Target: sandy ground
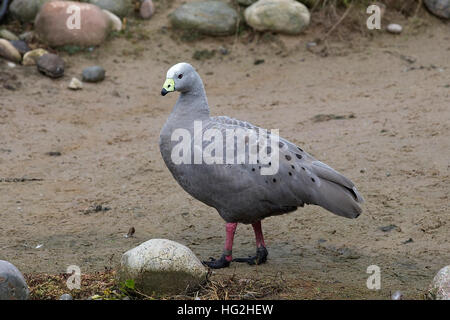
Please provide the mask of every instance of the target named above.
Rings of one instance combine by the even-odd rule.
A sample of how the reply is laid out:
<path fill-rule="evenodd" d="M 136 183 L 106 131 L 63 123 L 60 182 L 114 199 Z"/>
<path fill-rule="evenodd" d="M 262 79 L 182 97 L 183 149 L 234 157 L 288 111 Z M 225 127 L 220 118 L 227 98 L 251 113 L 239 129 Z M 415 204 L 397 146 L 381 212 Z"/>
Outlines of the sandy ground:
<path fill-rule="evenodd" d="M 282 277 L 287 287 L 272 298 L 389 298 L 392 291 L 400 290 L 409 298 L 421 298 L 435 273 L 450 262 L 449 221 L 450 29 L 448 24 L 435 20 L 418 32 L 407 28 L 400 37 L 379 32 L 372 40 L 329 42 L 328 57 L 307 50 L 305 44 L 315 38 L 311 30 L 301 37 L 280 36 L 243 43 L 233 37 L 184 43 L 165 28 L 165 13 L 141 25 L 143 37 L 137 39 L 116 38 L 90 53 L 62 54 L 68 65 L 63 79 L 52 80 L 41 75 L 32 67 L 9 68 L 0 60 L 0 190 L 0 259 L 9 260 L 24 272 L 64 273 L 68 265 L 78 265 L 84 273 L 116 266 L 123 252 L 151 238 L 168 238 L 187 245 L 202 259 L 221 255 L 224 239 L 224 224 L 217 212 L 192 198 L 178 186 L 163 163 L 158 146 L 159 132 L 177 98 L 175 94 L 161 97 L 160 91 L 168 67 L 180 61 L 191 62 L 203 77 L 213 115 L 227 115 L 268 128 L 278 128 L 283 136 L 351 178 L 365 197 L 364 213 L 356 220 L 341 218 L 314 206 L 308 206 L 288 215 L 269 218 L 262 222 L 269 251 L 269 262 L 257 267 L 234 263 L 230 269 L 216 271 L 212 277 Z M 104 65 L 108 77 L 100 84 L 86 84 L 82 91 L 70 91 L 67 86 L 72 76 L 80 77 L 83 68 L 95 64 Z M 251 226 L 239 225 L 234 250 L 235 256 L 245 256 L 255 251 Z M 368 265 L 378 265 L 381 270 L 381 291 L 369 290 L 366 286 Z M 218 49 L 222 46 L 230 51 L 226 56 L 217 51 L 213 58 L 201 61 L 191 58 L 197 49 Z M 347 118 L 316 122 L 314 116 L 328 114 Z M 130 227 L 136 227 L 135 237 L 124 237 Z M 16 183 L 13 178 L 43 179 Z M 111 210 L 92 211 L 98 204 Z M 17 90 L 7 90 L 2 85 L 8 82 Z M 50 156 L 47 152 L 60 152 L 61 156 Z M 389 232 L 379 228 L 395 225 Z M 254 65 L 256 59 L 264 59 L 264 63 Z"/>

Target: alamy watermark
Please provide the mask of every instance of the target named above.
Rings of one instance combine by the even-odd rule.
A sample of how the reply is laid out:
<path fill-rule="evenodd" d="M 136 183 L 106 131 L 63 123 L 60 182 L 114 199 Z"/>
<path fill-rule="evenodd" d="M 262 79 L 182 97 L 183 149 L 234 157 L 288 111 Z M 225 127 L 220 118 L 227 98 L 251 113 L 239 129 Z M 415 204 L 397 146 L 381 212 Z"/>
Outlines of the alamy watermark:
<path fill-rule="evenodd" d="M 371 265 L 367 267 L 366 273 L 371 274 L 368 278 L 366 282 L 366 285 L 369 290 L 380 290 L 381 288 L 381 271 L 379 266 L 375 265 Z"/>
<path fill-rule="evenodd" d="M 66 21 L 66 25 L 69 30 L 80 30 L 81 28 L 81 10 L 79 6 L 75 5 L 71 5 L 67 7 L 66 13 L 70 15 L 67 19 Z"/>
<path fill-rule="evenodd" d="M 173 131 L 170 140 L 178 142 L 173 148 L 171 154 L 172 162 L 177 165 L 184 164 L 204 164 L 208 165 L 219 164 L 258 164 L 260 167 L 260 175 L 272 175 L 277 173 L 279 169 L 279 148 L 281 144 L 287 149 L 287 145 L 279 143 L 279 130 L 275 129 L 269 131 L 259 128 L 252 129 L 246 128 L 229 128 L 221 130 L 216 128 L 208 128 L 203 130 L 203 121 L 194 121 L 193 138 L 189 130 L 182 128 L 178 128 Z"/>
<path fill-rule="evenodd" d="M 78 291 L 81 287 L 81 270 L 79 266 L 75 265 L 71 265 L 67 267 L 67 269 L 66 273 L 71 275 L 67 278 L 66 284 L 69 290 L 78 289 Z"/>

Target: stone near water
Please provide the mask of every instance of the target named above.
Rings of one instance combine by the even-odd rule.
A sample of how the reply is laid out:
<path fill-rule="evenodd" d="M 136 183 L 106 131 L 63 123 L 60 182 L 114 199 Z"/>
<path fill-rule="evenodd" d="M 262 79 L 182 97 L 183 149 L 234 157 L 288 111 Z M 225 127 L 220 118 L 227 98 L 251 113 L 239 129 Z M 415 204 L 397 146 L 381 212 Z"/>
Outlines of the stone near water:
<path fill-rule="evenodd" d="M 428 292 L 428 298 L 438 300 L 450 300 L 450 265 L 441 269 L 436 275 L 433 280 Z"/>
<path fill-rule="evenodd" d="M 22 60 L 22 57 L 18 50 L 10 43 L 10 41 L 4 39 L 0 39 L 0 57 L 4 58 L 7 60 L 18 63 Z"/>
<path fill-rule="evenodd" d="M 424 0 L 425 4 L 425 5 L 430 12 L 435 15 L 441 18 L 450 19 L 450 0 Z"/>
<path fill-rule="evenodd" d="M 36 18 L 35 23 L 35 31 L 37 36 L 44 42 L 53 47 L 69 45 L 73 45 L 81 47 L 86 47 L 100 45 L 106 38 L 110 30 L 110 19 L 100 8 L 92 4 L 69 1 L 52 1 L 44 4 Z M 82 21 L 78 29 L 74 24 L 73 28 L 67 28 L 67 21 L 68 17 L 67 10 L 71 6 L 75 6 L 79 8 Z"/>
<path fill-rule="evenodd" d="M 74 90 L 80 90 L 84 87 L 83 86 L 82 82 L 78 79 L 74 77 L 73 79 L 72 77 L 70 84 L 69 82 L 68 88 Z"/>
<path fill-rule="evenodd" d="M 132 10 L 132 6 L 131 1 L 127 0 L 86 0 L 85 2 L 95 5 L 101 8 L 109 11 L 116 15 L 116 16 L 123 17 L 127 16 L 131 11 Z"/>
<path fill-rule="evenodd" d="M 19 38 L 13 33 L 6 29 L 0 29 L 0 38 L 2 38 L 8 40 L 19 40 Z"/>
<path fill-rule="evenodd" d="M 153 16 L 155 9 L 154 5 L 152 1 L 153 0 L 145 0 L 141 3 L 140 8 L 140 17 L 143 19 L 149 19 Z"/>
<path fill-rule="evenodd" d="M 43 55 L 37 59 L 36 65 L 38 70 L 45 75 L 52 78 L 58 78 L 63 76 L 64 74 L 64 67 L 65 65 L 63 60 L 58 56 L 57 55 L 48 53 Z"/>
<path fill-rule="evenodd" d="M 47 50 L 40 48 L 38 49 L 32 50 L 26 53 L 25 54 L 23 57 L 22 63 L 24 66 L 28 66 L 35 65 L 38 58 L 45 54 L 49 53 L 48 52 Z"/>
<path fill-rule="evenodd" d="M 185 246 L 173 241 L 165 239 L 152 239 L 128 251 L 122 256 L 119 277 L 122 283 L 129 280 L 133 280 L 137 289 L 147 294 L 157 293 L 158 294 L 181 294 L 193 290 L 206 280 L 207 270 L 190 249 Z"/>
<path fill-rule="evenodd" d="M 27 300 L 29 297 L 29 289 L 27 284 L 23 276 L 19 270 L 12 264 L 8 261 L 0 260 L 0 300 Z"/>
<path fill-rule="evenodd" d="M 12 40 L 11 43 L 18 51 L 22 56 L 26 53 L 30 51 L 31 51 L 31 49 L 25 41 L 19 40 Z"/>
<path fill-rule="evenodd" d="M 82 72 L 82 80 L 86 82 L 99 82 L 103 80 L 104 80 L 106 71 L 103 67 L 99 66 L 93 66 L 85 68 Z"/>
<path fill-rule="evenodd" d="M 394 34 L 399 34 L 401 33 L 403 29 L 401 25 L 397 24 L 389 24 L 387 27 L 387 31 Z"/>
<path fill-rule="evenodd" d="M 225 2 L 212 0 L 213 1 L 190 2 L 182 5 L 168 16 L 173 27 L 185 30 L 191 30 L 202 34 L 216 36 L 232 35 L 236 32 L 238 17 L 237 11 Z"/>
<path fill-rule="evenodd" d="M 121 31 L 122 29 L 122 22 L 120 18 L 114 14 L 107 10 L 103 9 L 103 11 L 107 16 L 110 22 L 110 29 L 114 31 Z"/>
<path fill-rule="evenodd" d="M 298 34 L 304 30 L 310 23 L 310 14 L 306 6 L 301 3 L 294 0 L 259 0 L 247 8 L 245 10 L 244 14 L 247 24 L 257 31 L 271 31 L 289 34 Z"/>

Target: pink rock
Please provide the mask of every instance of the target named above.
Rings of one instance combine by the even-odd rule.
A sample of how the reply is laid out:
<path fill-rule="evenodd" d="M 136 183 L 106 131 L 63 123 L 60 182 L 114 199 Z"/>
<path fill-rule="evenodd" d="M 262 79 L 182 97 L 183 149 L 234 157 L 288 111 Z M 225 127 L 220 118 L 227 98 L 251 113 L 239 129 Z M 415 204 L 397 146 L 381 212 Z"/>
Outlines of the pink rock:
<path fill-rule="evenodd" d="M 104 41 L 110 29 L 110 22 L 108 16 L 98 7 L 92 4 L 69 1 L 52 1 L 44 4 L 37 16 L 35 20 L 35 31 L 39 38 L 51 46 L 75 45 L 83 47 L 99 45 Z"/>
<path fill-rule="evenodd" d="M 141 18 L 146 19 L 150 19 L 151 17 L 154 13 L 155 9 L 152 0 L 144 0 L 141 4 L 140 10 L 140 14 Z"/>

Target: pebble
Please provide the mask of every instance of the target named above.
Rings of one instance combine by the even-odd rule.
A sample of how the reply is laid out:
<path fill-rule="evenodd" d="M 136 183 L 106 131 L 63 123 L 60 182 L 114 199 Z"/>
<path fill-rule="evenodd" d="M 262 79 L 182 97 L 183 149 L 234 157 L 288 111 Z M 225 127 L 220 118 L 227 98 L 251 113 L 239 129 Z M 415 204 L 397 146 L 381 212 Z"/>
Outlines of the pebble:
<path fill-rule="evenodd" d="M 0 38 L 2 38 L 8 40 L 19 40 L 19 38 L 13 33 L 6 29 L 0 29 Z"/>
<path fill-rule="evenodd" d="M 123 26 L 121 19 L 117 16 L 111 12 L 107 10 L 103 9 L 103 11 L 108 17 L 110 21 L 111 30 L 116 31 L 121 31 Z"/>
<path fill-rule="evenodd" d="M 80 90 L 84 87 L 83 86 L 82 82 L 78 79 L 74 77 L 73 77 L 70 82 L 68 88 L 74 90 Z"/>
<path fill-rule="evenodd" d="M 22 63 L 24 66 L 28 66 L 35 65 L 38 58 L 39 58 L 43 55 L 48 53 L 49 52 L 44 49 L 40 48 L 28 52 L 24 55 Z"/>
<path fill-rule="evenodd" d="M 450 300 L 450 265 L 440 269 L 434 278 L 428 292 L 428 298 L 438 300 Z"/>
<path fill-rule="evenodd" d="M 235 34 L 239 17 L 237 11 L 231 6 L 225 2 L 214 0 L 209 1 L 189 2 L 184 4 L 179 7 L 169 15 L 170 22 L 174 28 L 182 30 L 191 30 L 202 34 L 214 36 L 222 36 Z"/>
<path fill-rule="evenodd" d="M 244 14 L 246 23 L 254 29 L 258 31 L 268 31 L 279 32 L 289 34 L 299 34 L 310 24 L 310 13 L 306 6 L 301 3 L 294 0 L 259 0 L 245 9 Z"/>
<path fill-rule="evenodd" d="M 448 19 L 450 19 L 450 0 L 424 0 L 425 5 L 431 13 L 441 18 Z"/>
<path fill-rule="evenodd" d="M 2 57 L 13 62 L 19 63 L 22 59 L 21 55 L 17 49 L 7 40 L 3 39 L 0 39 L 0 57 Z"/>
<path fill-rule="evenodd" d="M 22 56 L 26 53 L 30 51 L 31 51 L 31 49 L 25 41 L 19 40 L 13 40 L 9 42 L 17 49 Z"/>
<path fill-rule="evenodd" d="M 29 296 L 29 291 L 28 286 L 22 274 L 14 265 L 9 262 L 4 260 L 0 260 L 0 300 L 27 300 Z"/>
<path fill-rule="evenodd" d="M 140 10 L 140 17 L 143 19 L 149 19 L 153 16 L 155 9 L 152 0 L 145 0 L 141 3 Z"/>
<path fill-rule="evenodd" d="M 69 294 L 66 293 L 66 294 L 61 295 L 59 299 L 60 300 L 73 300 L 73 297 Z"/>
<path fill-rule="evenodd" d="M 403 29 L 401 25 L 397 24 L 389 24 L 387 27 L 387 31 L 394 34 L 399 34 L 401 33 Z"/>
<path fill-rule="evenodd" d="M 86 82 L 99 82 L 104 80 L 105 76 L 105 69 L 100 66 L 92 66 L 85 68 L 82 72 L 82 80 Z"/>
<path fill-rule="evenodd" d="M 391 299 L 394 300 L 403 300 L 403 295 L 400 291 L 396 291 L 392 294 Z"/>
<path fill-rule="evenodd" d="M 48 53 L 43 55 L 37 59 L 36 65 L 38 70 L 45 75 L 52 78 L 58 78 L 63 76 L 64 74 L 64 61 L 58 56 L 57 55 Z"/>
<path fill-rule="evenodd" d="M 83 2 L 87 2 L 89 3 L 97 6 L 101 8 L 109 11 L 116 15 L 116 16 L 123 17 L 127 16 L 131 11 L 133 7 L 130 0 L 86 0 Z"/>

